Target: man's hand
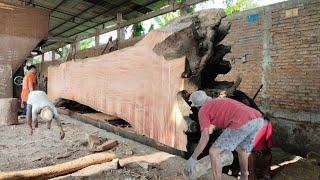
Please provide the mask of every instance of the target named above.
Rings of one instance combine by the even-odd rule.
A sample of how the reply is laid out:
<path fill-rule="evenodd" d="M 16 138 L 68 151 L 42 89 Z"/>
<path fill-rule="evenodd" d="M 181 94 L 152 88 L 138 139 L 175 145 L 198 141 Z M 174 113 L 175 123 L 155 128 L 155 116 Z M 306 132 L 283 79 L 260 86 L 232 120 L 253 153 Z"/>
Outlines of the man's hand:
<path fill-rule="evenodd" d="M 191 174 L 196 162 L 198 161 L 194 159 L 191 157 L 190 157 L 186 164 L 185 169 L 186 172 L 190 175 Z"/>
<path fill-rule="evenodd" d="M 64 139 L 65 135 L 64 131 L 60 131 L 60 138 L 61 140 Z"/>

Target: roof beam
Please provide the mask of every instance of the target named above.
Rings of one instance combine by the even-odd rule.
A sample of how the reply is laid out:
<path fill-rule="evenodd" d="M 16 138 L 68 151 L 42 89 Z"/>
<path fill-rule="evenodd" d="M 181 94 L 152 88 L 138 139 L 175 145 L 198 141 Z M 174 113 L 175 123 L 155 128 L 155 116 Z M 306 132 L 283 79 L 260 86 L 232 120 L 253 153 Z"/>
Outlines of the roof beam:
<path fill-rule="evenodd" d="M 122 28 L 148 19 L 170 12 L 174 11 L 180 8 L 180 4 L 173 4 L 169 6 L 149 13 L 138 17 L 134 19 L 130 19 L 130 20 L 120 23 L 119 26 Z M 206 0 L 185 0 L 184 4 L 182 5 L 186 6 L 190 6 L 204 1 Z M 96 33 L 90 33 L 77 37 L 78 42 L 79 41 L 90 37 L 92 37 L 96 35 Z M 100 34 L 106 33 L 117 29 L 118 28 L 116 25 L 114 26 L 100 30 Z M 98 26 L 108 22 L 109 20 L 97 25 Z M 48 44 L 47 46 L 53 45 L 55 43 L 50 43 L 52 44 Z M 49 48 L 48 51 L 49 51 L 55 48 Z M 87 28 L 89 29 L 83 30 L 86 31 L 92 28 Z M 71 35 L 74 36 L 75 34 Z M 75 40 L 74 38 L 71 39 Z"/>
<path fill-rule="evenodd" d="M 38 7 L 43 8 L 49 10 L 53 12 L 53 8 L 46 7 L 42 5 L 34 3 L 32 4 L 36 7 Z M 55 9 L 54 11 L 56 12 L 70 16 L 74 16 L 75 15 L 65 12 Z M 101 22 L 91 21 L 90 19 L 90 22 L 98 24 L 96 23 L 100 23 Z M 23 0 L 18 0 L 18 1 L 22 2 L 26 2 Z M 76 18 L 80 19 L 84 19 L 85 18 L 79 17 Z"/>
<path fill-rule="evenodd" d="M 73 16 L 64 22 L 56 26 L 49 30 L 49 32 L 50 32 L 60 27 L 67 22 L 71 21 L 72 20 L 78 16 L 79 16 L 84 13 L 98 5 L 99 4 L 93 4 L 87 8 L 79 13 Z M 104 2 L 102 1 L 104 0 L 100 0 L 100 3 Z"/>
<path fill-rule="evenodd" d="M 59 33 L 54 35 L 54 36 L 58 36 L 68 31 L 69 31 L 74 28 L 78 27 L 78 26 L 83 24 L 87 22 L 91 19 L 94 19 L 107 13 L 116 8 L 118 8 L 128 3 L 130 3 L 130 1 L 124 1 L 124 2 L 120 4 L 115 7 L 112 7 L 95 16 L 80 23 L 79 24 L 65 30 Z M 101 23 L 100 24 L 101 26 Z"/>
<path fill-rule="evenodd" d="M 54 8 L 50 10 L 52 12 L 59 8 L 60 6 L 66 2 L 68 1 L 66 0 L 61 0 L 59 4 L 54 7 Z"/>
<path fill-rule="evenodd" d="M 65 22 L 65 19 L 55 16 L 52 15 L 49 17 L 59 19 L 60 20 L 64 20 Z M 81 25 L 88 28 L 89 27 L 91 26 L 83 25 Z M 77 24 L 77 23 L 72 22 L 72 23 Z M 98 27 L 94 28 L 97 29 L 97 28 Z"/>
<path fill-rule="evenodd" d="M 94 26 L 90 27 L 92 28 L 88 28 L 80 32 L 75 33 L 71 35 L 68 36 L 70 37 L 80 33 L 84 32 L 90 29 L 96 27 Z M 142 6 L 143 7 L 145 7 L 154 3 L 158 1 L 159 0 L 150 0 L 152 1 Z M 110 21 L 115 20 L 116 20 L 116 16 L 114 17 L 113 18 L 101 23 L 95 26 L 98 26 Z M 136 8 L 131 11 L 127 13 L 125 13 L 125 15 L 138 10 L 142 7 L 138 7 L 140 8 Z M 63 32 L 56 35 L 57 36 L 61 34 L 65 32 Z M 102 14 L 98 16 L 104 15 Z M 99 17 L 97 16 L 93 18 Z M 107 13 L 106 11 L 104 14 Z M 70 30 L 73 28 L 68 29 Z"/>

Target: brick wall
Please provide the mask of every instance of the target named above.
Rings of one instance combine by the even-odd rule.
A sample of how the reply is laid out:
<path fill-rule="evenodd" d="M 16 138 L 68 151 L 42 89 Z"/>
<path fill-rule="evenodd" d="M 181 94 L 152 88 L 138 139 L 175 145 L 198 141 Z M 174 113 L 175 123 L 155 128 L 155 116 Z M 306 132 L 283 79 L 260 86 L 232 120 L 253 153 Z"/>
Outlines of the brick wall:
<path fill-rule="evenodd" d="M 303 154 L 311 150 L 320 152 L 320 0 L 289 0 L 289 1 L 255 9 L 235 14 L 227 18 L 232 24 L 230 33 L 222 43 L 232 45 L 232 52 L 225 57 L 231 61 L 233 66 L 231 73 L 218 77 L 221 79 L 235 79 L 236 75 L 240 74 L 243 80 L 239 88 L 252 97 L 253 97 L 260 84 L 264 85 L 256 100 L 261 107 L 271 116 L 274 127 L 274 137 L 285 149 Z"/>

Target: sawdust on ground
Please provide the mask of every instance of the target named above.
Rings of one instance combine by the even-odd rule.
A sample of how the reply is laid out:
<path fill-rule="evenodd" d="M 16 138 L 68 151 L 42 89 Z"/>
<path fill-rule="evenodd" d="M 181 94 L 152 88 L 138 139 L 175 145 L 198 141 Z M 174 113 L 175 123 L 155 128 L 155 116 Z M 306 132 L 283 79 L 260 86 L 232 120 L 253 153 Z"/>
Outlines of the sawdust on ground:
<path fill-rule="evenodd" d="M 24 119 L 21 124 L 13 126 L 4 126 L 0 127 L 0 172 L 17 170 L 32 169 L 57 164 L 73 160 L 91 154 L 87 150 L 87 138 L 89 134 L 95 134 L 104 138 L 119 140 L 119 145 L 108 152 L 115 153 L 118 159 L 123 159 L 130 157 L 138 157 L 148 155 L 148 160 L 158 162 L 147 170 L 139 166 L 133 165 L 109 172 L 96 175 L 92 177 L 94 179 L 107 177 L 111 179 L 120 179 L 135 178 L 140 179 L 142 178 L 151 179 L 159 177 L 170 179 L 182 179 L 181 170 L 185 162 L 183 158 L 159 151 L 153 148 L 149 147 L 128 139 L 123 138 L 114 134 L 87 124 L 86 124 L 63 115 L 63 124 L 66 134 L 65 139 L 59 140 L 59 128 L 54 123 L 51 130 L 46 129 L 46 123 L 39 122 L 39 128 L 35 130 L 34 134 L 30 137 L 28 127 Z"/>
<path fill-rule="evenodd" d="M 183 179 L 181 171 L 186 161 L 185 159 L 160 151 L 131 140 L 123 138 L 114 134 L 65 116 L 63 116 L 63 126 L 66 132 L 66 137 L 62 140 L 59 139 L 59 132 L 58 127 L 54 125 L 51 130 L 46 129 L 46 124 L 40 122 L 39 127 L 34 133 L 34 135 L 30 136 L 28 126 L 23 119 L 19 125 L 11 126 L 0 126 L 0 171 L 12 171 L 37 168 L 62 163 L 91 154 L 87 149 L 87 139 L 89 134 L 95 134 L 104 138 L 118 140 L 119 144 L 109 152 L 115 153 L 122 163 L 125 162 L 124 167 L 114 170 L 106 171 L 86 177 L 69 177 L 66 179 Z M 299 179 L 311 179 L 320 180 L 320 167 L 312 162 L 284 152 L 280 149 L 273 149 L 273 169 L 275 167 L 273 179 L 279 180 L 286 179 L 292 180 Z M 138 162 L 146 163 L 149 165 L 147 169 L 137 163 Z M 235 179 L 235 178 L 224 175 L 224 179 Z M 210 177 L 207 174 L 200 179 L 206 179 Z"/>

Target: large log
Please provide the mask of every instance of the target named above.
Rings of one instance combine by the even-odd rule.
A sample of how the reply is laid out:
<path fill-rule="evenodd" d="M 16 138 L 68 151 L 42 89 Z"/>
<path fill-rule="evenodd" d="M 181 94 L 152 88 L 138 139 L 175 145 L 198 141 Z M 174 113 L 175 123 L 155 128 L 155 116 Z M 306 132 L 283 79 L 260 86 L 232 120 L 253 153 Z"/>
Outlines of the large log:
<path fill-rule="evenodd" d="M 9 125 L 18 124 L 18 100 L 15 98 L 2 98 L 4 99 L 0 99 L 0 125 Z"/>
<path fill-rule="evenodd" d="M 2 180 L 25 179 L 47 179 L 51 177 L 54 177 L 67 174 L 89 166 L 92 165 L 103 163 L 111 161 L 115 158 L 115 155 L 113 154 L 102 152 L 103 153 L 98 153 L 89 155 L 72 161 L 60 164 L 34 169 L 18 171 L 6 172 L 0 172 L 0 179 Z"/>
<path fill-rule="evenodd" d="M 224 37 L 229 27 L 226 23 L 220 24 L 225 15 L 222 9 L 211 9 L 180 17 L 164 28 L 148 33 L 143 39 L 134 46 L 96 57 L 64 63 L 56 67 L 50 67 L 48 71 L 48 96 L 53 100 L 60 98 L 76 101 L 104 113 L 119 117 L 130 123 L 137 133 L 145 135 L 169 146 L 182 150 L 186 150 L 187 138 L 185 133 L 190 125 L 195 125 L 192 121 L 186 122 L 182 116 L 186 116 L 187 108 L 179 109 L 177 93 L 183 90 L 192 91 L 203 88 L 215 88 L 211 86 L 220 83 L 215 81 L 215 74 L 228 73 L 230 64 L 223 61 L 223 56 L 230 51 L 230 47 L 219 45 L 219 41 Z M 204 77 L 203 74 L 208 74 L 213 77 Z"/>

